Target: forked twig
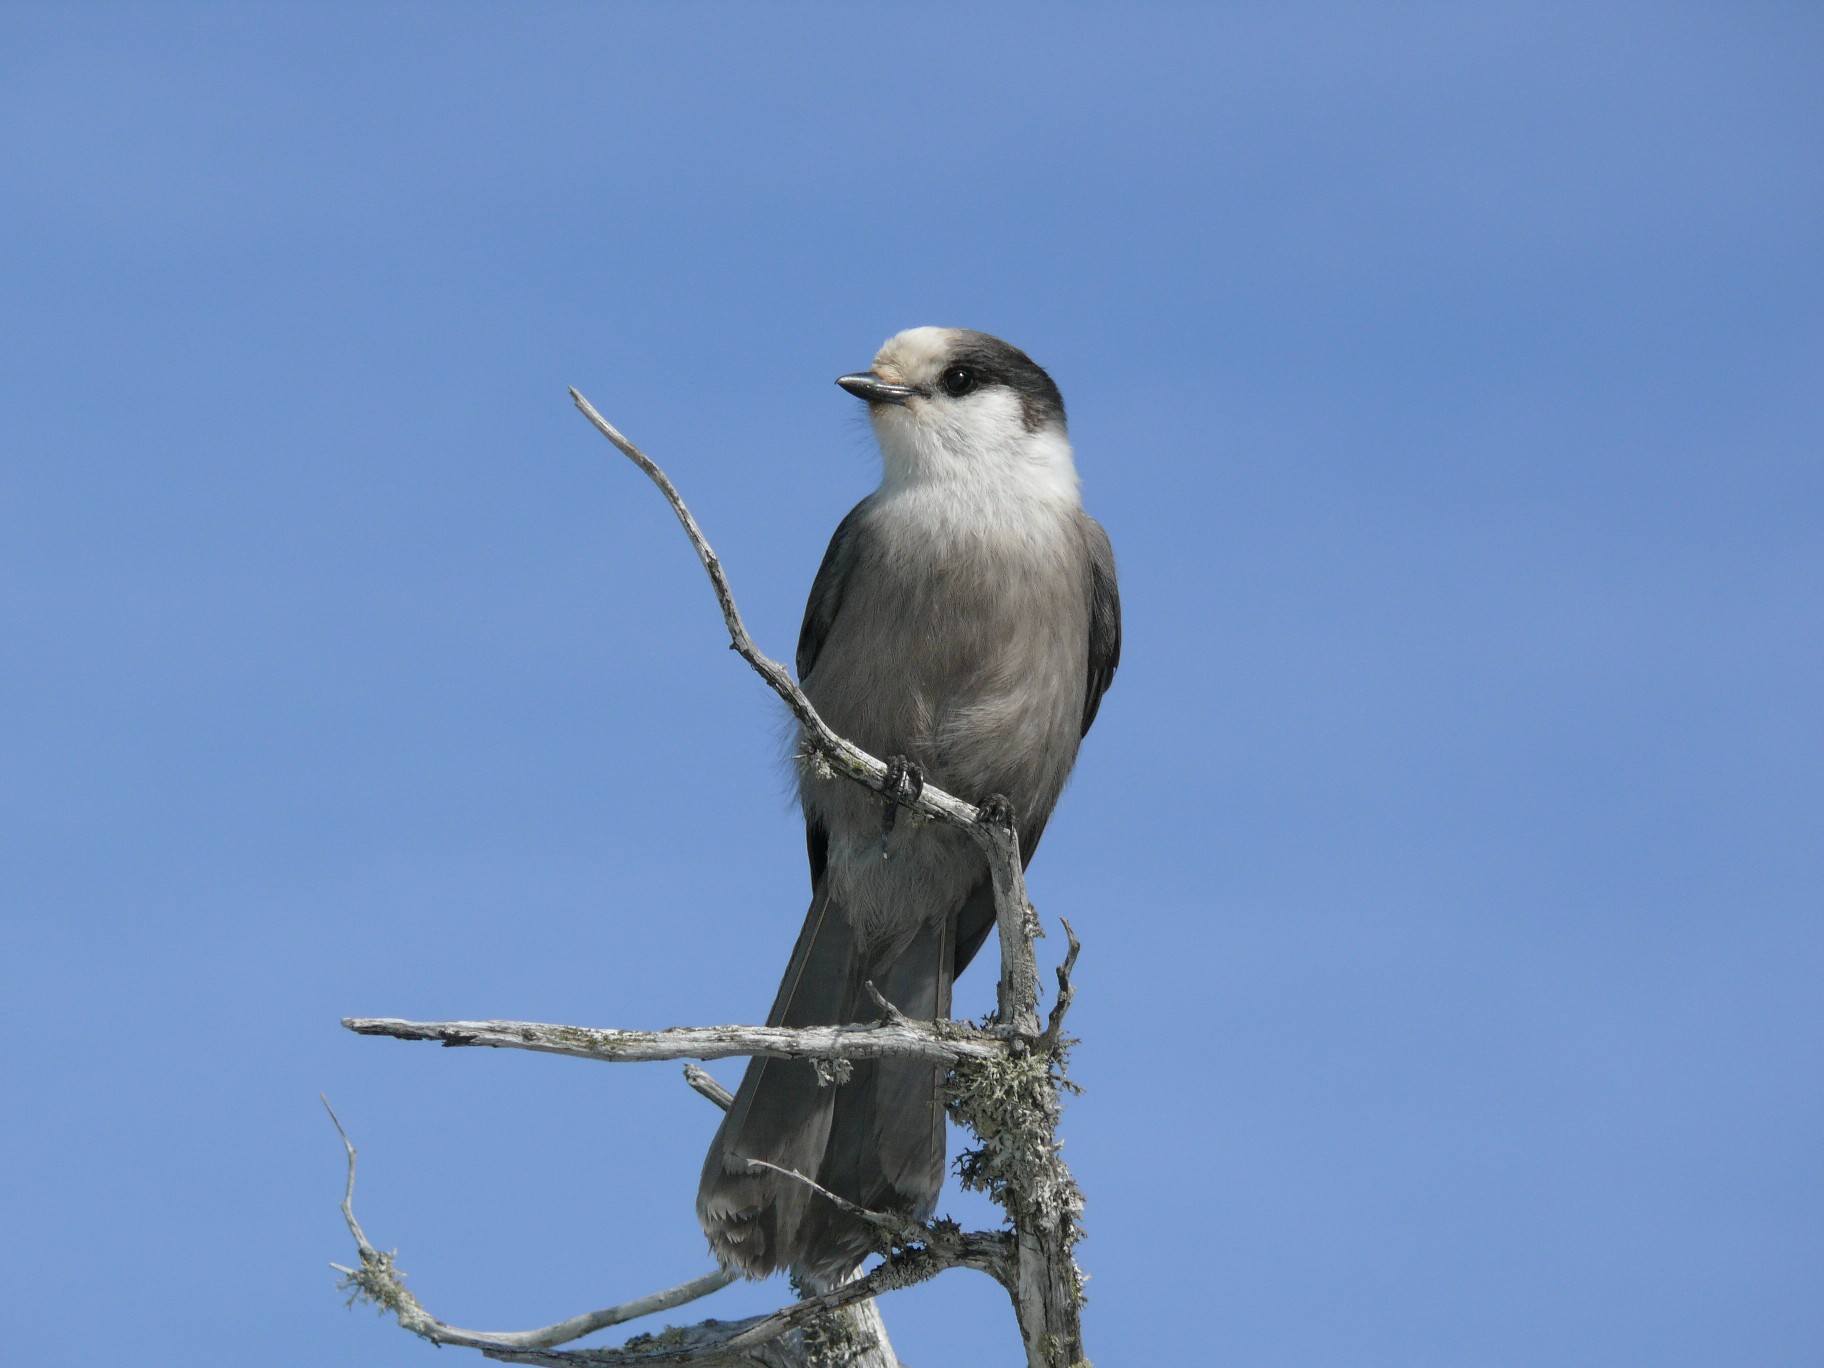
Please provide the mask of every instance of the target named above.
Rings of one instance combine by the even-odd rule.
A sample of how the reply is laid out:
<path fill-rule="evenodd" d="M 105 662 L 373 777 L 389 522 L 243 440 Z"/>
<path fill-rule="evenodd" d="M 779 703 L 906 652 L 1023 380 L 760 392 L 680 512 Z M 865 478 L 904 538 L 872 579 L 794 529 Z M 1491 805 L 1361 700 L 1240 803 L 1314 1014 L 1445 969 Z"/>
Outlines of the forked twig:
<path fill-rule="evenodd" d="M 681 1306 L 729 1285 L 736 1275 L 719 1269 L 672 1288 L 532 1330 L 519 1332 L 482 1332 L 450 1326 L 431 1316 L 403 1283 L 404 1274 L 396 1266 L 396 1251 L 382 1252 L 370 1244 L 353 1212 L 357 1150 L 325 1096 L 322 1102 L 344 1144 L 347 1156 L 347 1179 L 341 1209 L 362 1261 L 360 1268 L 330 1265 L 343 1275 L 342 1284 L 352 1300 L 364 1300 L 394 1314 L 402 1327 L 434 1343 L 484 1349 L 550 1349 L 611 1326 Z"/>

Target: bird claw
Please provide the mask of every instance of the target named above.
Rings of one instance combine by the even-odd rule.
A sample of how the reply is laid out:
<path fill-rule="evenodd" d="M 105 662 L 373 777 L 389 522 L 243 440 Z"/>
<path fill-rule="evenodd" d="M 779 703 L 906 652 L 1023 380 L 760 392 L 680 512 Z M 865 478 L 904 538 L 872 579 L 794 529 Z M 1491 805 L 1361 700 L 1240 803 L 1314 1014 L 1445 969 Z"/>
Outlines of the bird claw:
<path fill-rule="evenodd" d="M 1004 830 L 1010 830 L 1015 826 L 1016 814 L 1011 801 L 1004 794 L 994 794 L 985 799 L 977 808 L 977 822 L 998 827 Z"/>
<path fill-rule="evenodd" d="M 901 802 L 916 800 L 921 794 L 926 782 L 922 767 L 902 754 L 887 758 L 886 765 L 887 772 L 882 792 L 886 800 L 886 808 L 882 819 L 881 844 L 883 859 L 887 853 L 886 842 L 894 828 Z"/>

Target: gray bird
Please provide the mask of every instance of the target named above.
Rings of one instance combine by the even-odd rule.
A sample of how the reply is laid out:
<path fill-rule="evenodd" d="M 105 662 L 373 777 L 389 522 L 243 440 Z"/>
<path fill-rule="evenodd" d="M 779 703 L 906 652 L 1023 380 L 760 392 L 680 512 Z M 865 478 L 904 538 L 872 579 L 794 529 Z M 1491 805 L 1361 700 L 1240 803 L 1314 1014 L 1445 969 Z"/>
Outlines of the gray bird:
<path fill-rule="evenodd" d="M 974 803 L 1003 794 L 1019 819 L 1023 855 L 1030 860 L 1118 664 L 1121 624 L 1112 551 L 1103 529 L 1083 512 L 1061 396 L 1050 376 L 1017 348 L 981 332 L 927 327 L 903 332 L 883 345 L 869 371 L 836 382 L 866 402 L 884 462 L 882 483 L 838 525 L 810 591 L 795 660 L 802 687 L 830 727 L 918 783 L 926 780 Z M 930 1218 L 944 1178 L 945 1128 L 938 1067 L 911 1060 L 856 1061 L 847 1082 L 821 1084 L 809 1062 L 753 1058 L 709 1151 L 698 1190 L 698 1215 L 718 1260 L 752 1278 L 787 1268 L 814 1287 L 840 1283 L 869 1252 L 872 1232 L 800 1182 L 747 1163 L 755 1158 L 804 1175 L 861 1207 Z M 767 1023 L 799 1027 L 879 1019 L 867 982 L 910 1017 L 947 1017 L 953 983 L 995 924 L 991 884 L 983 854 L 965 834 L 941 824 L 891 820 L 895 809 L 854 782 L 800 772 L 813 898 Z"/>

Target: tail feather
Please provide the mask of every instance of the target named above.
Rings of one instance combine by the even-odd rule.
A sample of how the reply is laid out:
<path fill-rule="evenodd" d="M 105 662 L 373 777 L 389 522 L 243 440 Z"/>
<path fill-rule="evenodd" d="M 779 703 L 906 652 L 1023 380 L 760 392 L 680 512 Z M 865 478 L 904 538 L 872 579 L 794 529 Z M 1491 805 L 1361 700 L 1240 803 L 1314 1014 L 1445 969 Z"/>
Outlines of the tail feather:
<path fill-rule="evenodd" d="M 866 1227 L 785 1174 L 747 1168 L 750 1158 L 813 1177 L 823 1186 L 858 1205 L 928 1217 L 941 1187 L 945 1153 L 944 1112 L 939 1098 L 940 1068 L 907 1060 L 855 1061 L 847 1082 L 822 1086 L 806 1061 L 754 1058 L 706 1157 L 698 1198 L 698 1215 L 719 1261 L 753 1278 L 788 1268 L 821 1283 L 839 1282 L 866 1254 L 871 1238 Z M 865 955 L 843 910 L 818 887 L 768 1023 L 798 1027 L 874 1019 L 879 1013 L 864 985 L 869 981 L 902 1012 L 924 1019 L 948 1014 L 954 953 L 952 927 L 943 923 L 924 928 L 889 957 Z"/>
<path fill-rule="evenodd" d="M 921 1221 L 931 1216 L 944 1178 L 945 1112 L 940 1099 L 941 1067 L 915 1060 L 885 1059 L 856 1062 L 850 1080 L 838 1089 L 819 1175 L 820 1185 L 867 1209 L 901 1212 Z M 949 1015 L 953 948 L 947 925 L 927 927 L 873 981 L 884 998 L 909 1016 L 927 1019 Z M 820 1198 L 807 1210 L 801 1234 L 807 1273 L 827 1283 L 838 1281 L 867 1254 L 875 1233 L 858 1219 Z"/>

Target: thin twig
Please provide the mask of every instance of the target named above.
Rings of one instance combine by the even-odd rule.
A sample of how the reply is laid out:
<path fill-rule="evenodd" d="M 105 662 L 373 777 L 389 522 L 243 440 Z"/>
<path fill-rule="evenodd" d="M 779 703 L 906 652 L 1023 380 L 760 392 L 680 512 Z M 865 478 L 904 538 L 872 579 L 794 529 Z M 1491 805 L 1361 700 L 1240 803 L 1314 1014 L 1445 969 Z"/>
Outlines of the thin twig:
<path fill-rule="evenodd" d="M 725 1111 L 733 1104 L 734 1096 L 706 1070 L 694 1063 L 686 1063 L 684 1070 L 684 1075 L 688 1085 L 701 1095 Z"/>
<path fill-rule="evenodd" d="M 765 1316 L 727 1326 L 710 1323 L 654 1337 L 648 1342 L 633 1341 L 619 1349 L 588 1349 L 556 1352 L 491 1350 L 487 1356 L 505 1361 L 546 1365 L 550 1368 L 591 1365 L 597 1368 L 651 1368 L 749 1362 L 741 1353 L 761 1349 L 792 1330 L 802 1329 L 823 1316 L 891 1291 L 921 1283 L 951 1268 L 970 1268 L 1005 1280 L 1012 1242 L 1007 1232 L 952 1232 L 937 1230 L 932 1241 L 896 1251 L 863 1276 L 820 1295 L 810 1296 Z M 680 1343 L 668 1344 L 667 1339 L 675 1336 Z"/>
<path fill-rule="evenodd" d="M 466 1344 L 473 1347 L 512 1349 L 550 1349 L 573 1341 L 596 1331 L 676 1308 L 720 1290 L 736 1281 L 737 1275 L 726 1269 L 718 1269 L 683 1284 L 611 1307 L 591 1312 L 539 1329 L 523 1332 L 452 1332 L 466 1337 L 457 1341 L 446 1334 L 445 1342 Z"/>
<path fill-rule="evenodd" d="M 1065 1017 L 1074 1000 L 1075 990 L 1072 974 L 1081 946 L 1068 919 L 1061 919 L 1067 938 L 1067 953 L 1056 969 L 1057 991 L 1043 1038 L 1045 1048 L 1055 1053 L 1063 1042 L 1062 1030 Z"/>
<path fill-rule="evenodd" d="M 911 1243 L 927 1239 L 930 1233 L 924 1225 L 906 1217 L 865 1208 L 829 1190 L 797 1170 L 788 1169 L 763 1160 L 749 1158 L 746 1162 L 750 1167 L 770 1170 L 800 1183 L 831 1202 L 840 1210 L 887 1234 L 898 1243 Z"/>
<path fill-rule="evenodd" d="M 864 987 L 875 1003 L 883 1011 L 883 1019 L 888 1023 L 895 1025 L 909 1025 L 914 1023 L 902 1011 L 883 995 L 872 980 L 864 981 Z"/>
<path fill-rule="evenodd" d="M 403 1284 L 395 1253 L 378 1251 L 366 1237 L 353 1211 L 357 1150 L 325 1096 L 323 1103 L 344 1144 L 347 1157 L 347 1179 L 341 1209 L 362 1261 L 359 1270 L 332 1264 L 343 1276 L 343 1283 L 353 1299 L 366 1300 L 394 1313 L 401 1326 L 433 1342 L 482 1349 L 548 1349 L 608 1327 L 684 1305 L 729 1285 L 737 1276 L 722 1268 L 675 1287 L 533 1330 L 518 1332 L 481 1332 L 454 1327 L 433 1318 Z"/>

